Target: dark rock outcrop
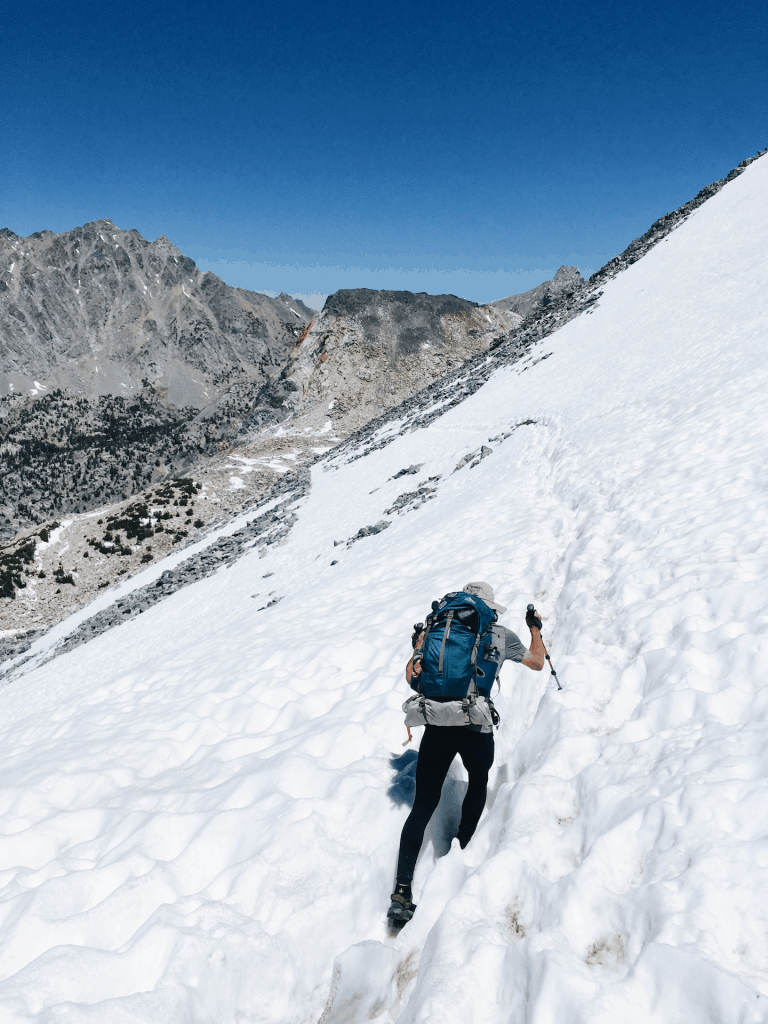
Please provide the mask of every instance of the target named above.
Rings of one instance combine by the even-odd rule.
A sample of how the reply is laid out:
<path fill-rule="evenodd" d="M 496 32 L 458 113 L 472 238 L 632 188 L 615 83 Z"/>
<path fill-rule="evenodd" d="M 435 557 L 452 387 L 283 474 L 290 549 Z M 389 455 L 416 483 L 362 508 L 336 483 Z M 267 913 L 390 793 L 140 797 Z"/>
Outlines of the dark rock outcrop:
<path fill-rule="evenodd" d="M 393 359 L 403 355 L 416 353 L 426 343 L 442 346 L 452 344 L 453 339 L 444 322 L 444 316 L 466 319 L 472 330 L 471 315 L 478 307 L 477 303 L 451 295 L 433 295 L 403 291 L 362 289 L 340 290 L 326 299 L 323 312 L 327 316 L 352 318 L 359 324 L 365 342 L 380 347 L 386 347 Z"/>

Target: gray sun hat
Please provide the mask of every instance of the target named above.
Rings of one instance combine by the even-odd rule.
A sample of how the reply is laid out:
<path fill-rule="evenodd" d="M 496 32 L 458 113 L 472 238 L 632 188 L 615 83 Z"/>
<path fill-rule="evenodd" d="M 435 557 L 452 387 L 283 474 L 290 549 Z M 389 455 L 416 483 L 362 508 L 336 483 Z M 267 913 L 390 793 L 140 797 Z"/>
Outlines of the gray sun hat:
<path fill-rule="evenodd" d="M 502 606 L 494 601 L 494 594 L 493 589 L 488 583 L 482 582 L 472 582 L 467 584 L 462 588 L 464 592 L 477 596 L 489 606 L 500 614 L 506 611 L 506 607 Z"/>

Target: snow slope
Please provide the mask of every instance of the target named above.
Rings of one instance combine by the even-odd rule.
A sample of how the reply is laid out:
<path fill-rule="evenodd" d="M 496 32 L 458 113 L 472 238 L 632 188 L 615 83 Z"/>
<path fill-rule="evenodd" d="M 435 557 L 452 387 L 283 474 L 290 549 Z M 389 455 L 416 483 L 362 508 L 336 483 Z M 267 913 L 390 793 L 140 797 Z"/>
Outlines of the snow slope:
<path fill-rule="evenodd" d="M 448 1024 L 742 1023 L 768 1021 L 768 823 L 765 814 L 768 718 L 768 442 L 766 340 L 768 333 L 768 159 L 756 161 L 648 255 L 607 285 L 596 310 L 569 323 L 523 364 L 500 370 L 482 390 L 429 426 L 351 463 L 321 462 L 288 542 L 261 559 L 254 553 L 69 654 L 14 679 L 2 689 L 0 1020 L 102 1024 L 330 1024 L 444 1022 Z M 456 763 L 416 869 L 417 915 L 396 939 L 383 924 L 411 777 L 401 712 L 410 628 L 432 599 L 472 578 L 489 580 L 508 610 L 501 621 L 521 632 L 525 606 L 533 597 L 546 616 L 545 635 L 565 688 L 558 694 L 546 674 L 506 665 L 497 706 L 502 716 L 486 814 L 467 850 L 448 849 L 464 782 Z M 414 510 L 386 516 L 396 497 L 440 474 L 433 496 Z M 459 459 L 485 443 L 494 450 L 477 465 L 452 472 Z M 391 527 L 348 546 L 333 544 L 387 518 Z M 422 463 L 419 474 L 390 479 L 402 468 Z"/>

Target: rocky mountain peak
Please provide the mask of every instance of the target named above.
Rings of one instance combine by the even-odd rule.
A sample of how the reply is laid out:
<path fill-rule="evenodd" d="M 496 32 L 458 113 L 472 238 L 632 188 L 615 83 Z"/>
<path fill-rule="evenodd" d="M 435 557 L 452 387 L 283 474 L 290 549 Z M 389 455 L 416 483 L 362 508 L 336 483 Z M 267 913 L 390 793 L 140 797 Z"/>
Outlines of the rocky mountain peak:
<path fill-rule="evenodd" d="M 577 267 L 563 265 L 559 268 L 552 280 L 553 290 L 562 291 L 572 288 L 575 289 L 583 285 L 584 281 Z"/>
<path fill-rule="evenodd" d="M 288 297 L 279 299 L 229 286 L 212 274 L 203 272 L 164 235 L 150 243 L 136 230 L 121 230 L 110 219 L 100 219 L 61 234 L 41 230 L 23 239 L 8 229 L 0 231 L 0 394 L 31 392 L 59 387 L 81 395 L 125 394 L 140 390 L 145 381 L 164 392 L 169 402 L 178 406 L 207 406 L 237 379 L 260 384 L 283 366 L 288 352 L 308 323 L 311 312 Z"/>
<path fill-rule="evenodd" d="M 579 290 L 585 283 L 577 267 L 563 266 L 558 269 L 552 280 L 544 282 L 535 288 L 523 293 L 511 296 L 495 301 L 489 304 L 498 309 L 516 313 L 522 317 L 526 317 L 538 309 L 545 307 L 562 296 Z"/>

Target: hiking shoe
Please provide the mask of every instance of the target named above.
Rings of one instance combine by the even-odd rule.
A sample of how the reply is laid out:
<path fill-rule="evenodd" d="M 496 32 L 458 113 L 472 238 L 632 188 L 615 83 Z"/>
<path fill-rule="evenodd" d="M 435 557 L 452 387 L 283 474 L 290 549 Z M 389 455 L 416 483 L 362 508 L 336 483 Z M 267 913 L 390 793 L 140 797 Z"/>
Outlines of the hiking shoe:
<path fill-rule="evenodd" d="M 413 916 L 416 906 L 409 897 L 396 892 L 391 895 L 391 904 L 387 912 L 387 916 L 390 920 L 403 923 L 409 921 Z"/>
<path fill-rule="evenodd" d="M 395 886 L 395 890 L 391 896 L 391 904 L 386 916 L 393 922 L 404 923 L 411 919 L 416 908 L 412 901 L 411 884 L 397 881 Z"/>

